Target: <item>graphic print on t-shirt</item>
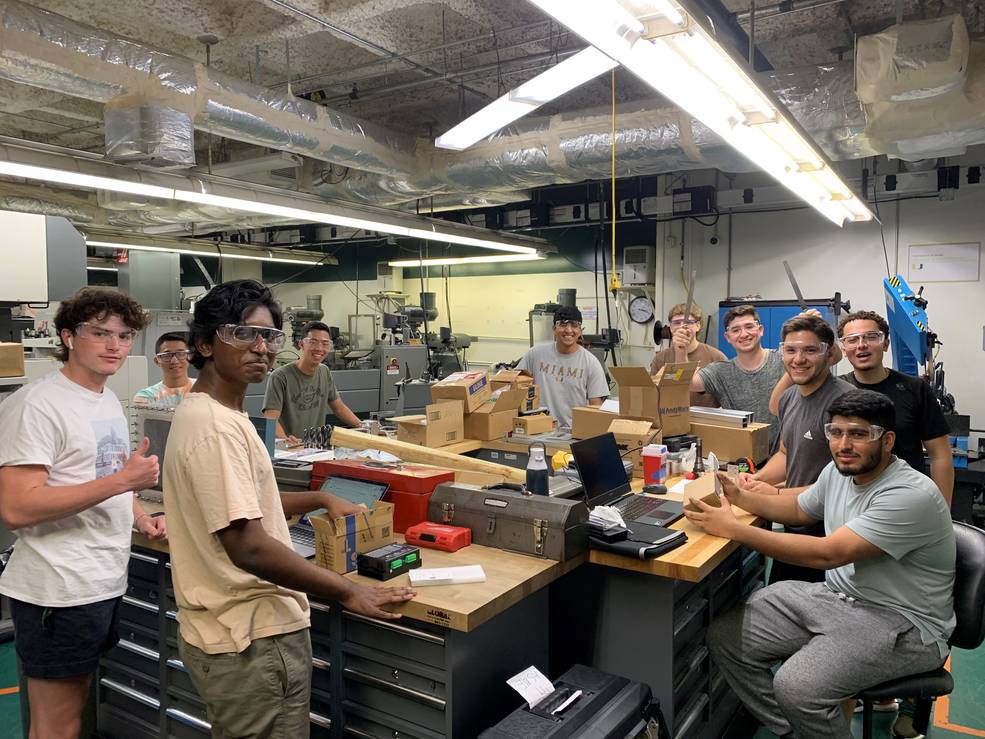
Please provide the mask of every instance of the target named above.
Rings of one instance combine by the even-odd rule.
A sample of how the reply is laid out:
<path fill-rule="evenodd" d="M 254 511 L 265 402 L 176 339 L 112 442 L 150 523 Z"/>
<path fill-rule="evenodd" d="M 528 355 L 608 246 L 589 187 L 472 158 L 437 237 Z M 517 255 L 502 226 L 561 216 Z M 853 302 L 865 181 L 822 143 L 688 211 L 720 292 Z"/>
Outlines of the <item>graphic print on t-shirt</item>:
<path fill-rule="evenodd" d="M 583 378 L 585 372 L 584 368 L 568 367 L 564 367 L 548 362 L 539 362 L 539 371 L 556 382 L 563 383 L 566 377 L 572 380 L 579 380 Z"/>
<path fill-rule="evenodd" d="M 123 419 L 90 420 L 96 442 L 95 478 L 98 479 L 117 472 L 122 469 L 130 453 L 129 441 L 125 432 L 125 423 Z"/>
<path fill-rule="evenodd" d="M 291 396 L 291 401 L 295 409 L 303 411 L 321 406 L 321 395 L 319 391 L 318 383 L 313 383 L 302 388 L 298 392 Z"/>

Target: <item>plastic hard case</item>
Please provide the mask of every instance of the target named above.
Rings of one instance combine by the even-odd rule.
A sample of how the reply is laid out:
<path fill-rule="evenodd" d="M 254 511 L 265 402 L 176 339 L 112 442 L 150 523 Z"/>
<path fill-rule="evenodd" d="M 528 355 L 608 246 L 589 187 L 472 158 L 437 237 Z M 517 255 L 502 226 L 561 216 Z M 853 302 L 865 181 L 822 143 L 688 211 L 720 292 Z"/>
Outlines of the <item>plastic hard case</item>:
<path fill-rule="evenodd" d="M 531 708 L 525 705 L 479 735 L 479 739 L 628 739 L 636 737 L 651 723 L 650 735 L 665 739 L 667 734 L 658 702 L 652 697 L 651 689 L 647 685 L 580 665 L 575 665 L 554 682 L 555 691 Z M 580 690 L 582 694 L 567 707 L 554 713 L 572 694 Z"/>
<path fill-rule="evenodd" d="M 460 483 L 446 483 L 436 487 L 429 503 L 428 520 L 469 528 L 472 532 L 472 543 L 507 550 L 558 561 L 565 561 L 588 551 L 588 508 L 582 500 L 562 499 L 540 495 L 528 495 L 512 490 L 487 490 L 477 486 Z"/>

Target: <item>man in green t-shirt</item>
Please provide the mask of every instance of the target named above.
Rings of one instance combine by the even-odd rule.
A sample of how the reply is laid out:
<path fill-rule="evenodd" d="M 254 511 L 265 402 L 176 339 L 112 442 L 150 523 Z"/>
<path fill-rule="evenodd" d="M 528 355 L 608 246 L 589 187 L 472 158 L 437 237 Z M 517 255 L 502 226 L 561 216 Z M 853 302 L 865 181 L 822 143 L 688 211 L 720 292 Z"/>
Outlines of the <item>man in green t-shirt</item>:
<path fill-rule="evenodd" d="M 305 325 L 298 345 L 301 351 L 300 357 L 294 363 L 277 368 L 269 377 L 263 407 L 264 416 L 277 421 L 276 432 L 277 438 L 285 438 L 290 446 L 298 444 L 305 429 L 324 425 L 326 418 L 326 405 L 338 419 L 347 426 L 355 428 L 361 426 L 361 421 L 344 402 L 335 386 L 329 368 L 321 363 L 333 347 L 328 325 L 320 322 L 311 322 Z"/>

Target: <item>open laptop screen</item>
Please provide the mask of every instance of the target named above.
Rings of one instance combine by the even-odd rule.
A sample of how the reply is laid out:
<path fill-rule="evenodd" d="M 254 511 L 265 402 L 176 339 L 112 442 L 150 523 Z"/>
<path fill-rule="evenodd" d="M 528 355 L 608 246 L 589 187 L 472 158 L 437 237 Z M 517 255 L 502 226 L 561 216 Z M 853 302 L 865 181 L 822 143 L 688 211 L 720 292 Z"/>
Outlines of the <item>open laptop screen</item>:
<path fill-rule="evenodd" d="M 613 433 L 608 433 L 571 443 L 571 452 L 577 465 L 590 507 L 608 504 L 631 490 L 630 484 Z"/>
<path fill-rule="evenodd" d="M 373 482 L 336 476 L 330 476 L 325 479 L 320 489 L 354 504 L 362 504 L 369 508 L 373 508 L 373 503 L 381 499 L 387 491 L 388 487 L 386 483 Z"/>

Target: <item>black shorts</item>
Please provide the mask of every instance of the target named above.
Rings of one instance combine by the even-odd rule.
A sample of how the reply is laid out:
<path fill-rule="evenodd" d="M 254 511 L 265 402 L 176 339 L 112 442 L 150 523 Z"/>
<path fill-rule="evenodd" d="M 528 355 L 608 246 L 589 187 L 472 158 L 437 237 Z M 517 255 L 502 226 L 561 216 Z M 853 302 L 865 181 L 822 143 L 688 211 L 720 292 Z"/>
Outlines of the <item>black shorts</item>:
<path fill-rule="evenodd" d="M 47 607 L 10 599 L 11 611 L 15 634 L 15 648 L 25 676 L 30 678 L 53 679 L 84 676 L 96 672 L 101 655 L 116 645 L 119 640 L 117 627 L 120 597 L 73 607 Z"/>

